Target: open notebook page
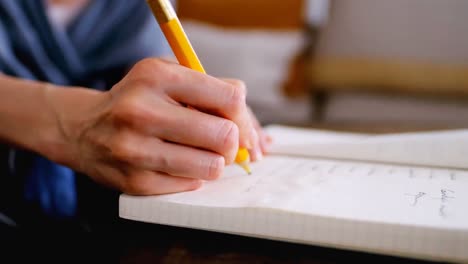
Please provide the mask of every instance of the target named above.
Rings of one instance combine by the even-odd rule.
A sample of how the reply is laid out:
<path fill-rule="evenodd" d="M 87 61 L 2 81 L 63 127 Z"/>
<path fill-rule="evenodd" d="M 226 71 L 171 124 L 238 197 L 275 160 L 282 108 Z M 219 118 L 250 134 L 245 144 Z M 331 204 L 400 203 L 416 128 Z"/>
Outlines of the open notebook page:
<path fill-rule="evenodd" d="M 424 132 L 401 133 L 378 135 L 321 131 L 278 126 L 271 126 L 266 129 L 276 141 L 271 150 L 272 153 L 341 159 L 347 159 L 365 161 L 373 161 L 399 164 L 468 169 L 468 130 L 455 130 Z"/>
<path fill-rule="evenodd" d="M 368 249 L 372 252 L 379 252 L 429 256 L 434 258 L 463 260 L 468 261 L 468 254 L 464 249 L 468 247 L 468 171 L 464 170 L 364 162 L 300 157 L 274 154 L 267 156 L 261 161 L 252 164 L 253 175 L 246 175 L 239 166 L 228 166 L 220 179 L 205 183 L 199 190 L 181 193 L 149 197 L 137 197 L 122 195 L 120 199 L 120 217 L 136 220 L 266 237 L 274 237 L 286 240 L 336 245 L 345 248 Z M 316 131 L 317 137 L 344 141 L 364 137 L 358 134 L 332 134 Z M 299 143 L 309 139 L 309 133 L 305 133 L 288 139 Z M 281 144 L 282 140 L 275 136 L 275 144 Z"/>
<path fill-rule="evenodd" d="M 453 229 L 462 229 L 468 232 L 468 175 L 468 171 L 436 169 L 373 164 L 275 156 L 270 156 L 252 166 L 253 175 L 247 175 L 237 166 L 228 167 L 221 179 L 213 182 L 206 182 L 202 188 L 197 191 L 151 197 L 142 197 L 138 199 L 149 201 L 155 200 L 173 203 L 189 204 L 193 206 L 218 207 L 249 207 L 268 208 L 307 214 L 385 223 L 390 223 Z"/>
<path fill-rule="evenodd" d="M 216 181 L 206 183 L 197 191 L 150 197 L 137 197 L 122 195 L 120 199 L 120 217 L 151 223 L 157 223 L 296 242 L 425 259 L 456 261 L 468 261 L 468 209 L 468 172 L 459 170 L 429 169 L 414 167 L 300 158 L 272 155 L 252 165 L 253 175 L 247 175 L 237 166 L 229 166 L 222 177 Z"/>

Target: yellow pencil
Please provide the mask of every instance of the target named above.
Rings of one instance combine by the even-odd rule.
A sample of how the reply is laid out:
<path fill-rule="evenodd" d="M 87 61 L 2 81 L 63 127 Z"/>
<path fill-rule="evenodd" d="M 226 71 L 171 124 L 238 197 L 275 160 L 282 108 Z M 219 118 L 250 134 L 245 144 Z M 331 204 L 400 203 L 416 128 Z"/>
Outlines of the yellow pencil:
<path fill-rule="evenodd" d="M 178 60 L 180 64 L 184 66 L 200 72 L 206 74 L 206 73 L 187 36 L 169 0 L 146 0 L 151 9 L 174 54 Z M 235 161 L 235 162 L 241 166 L 249 175 L 251 172 L 249 165 L 250 159 L 248 150 L 244 148 L 239 148 Z"/>

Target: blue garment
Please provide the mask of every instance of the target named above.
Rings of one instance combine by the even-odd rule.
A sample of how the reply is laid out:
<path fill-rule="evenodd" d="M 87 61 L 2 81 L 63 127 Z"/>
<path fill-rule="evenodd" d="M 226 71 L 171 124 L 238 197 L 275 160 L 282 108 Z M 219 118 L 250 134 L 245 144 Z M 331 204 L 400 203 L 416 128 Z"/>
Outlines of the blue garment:
<path fill-rule="evenodd" d="M 77 209 L 77 197 L 75 189 L 76 188 L 74 176 L 74 172 L 68 168 L 54 163 L 42 157 L 39 156 L 34 159 L 26 179 L 24 191 L 25 198 L 27 201 L 39 203 L 45 214 L 48 215 L 62 218 L 75 216 Z"/>
<path fill-rule="evenodd" d="M 45 81 L 64 86 L 79 86 L 102 90 L 106 90 L 116 83 L 134 63 L 143 58 L 168 54 L 169 48 L 145 1 L 123 0 L 93 0 L 64 31 L 54 28 L 47 18 L 44 0 L 0 0 L 0 71 L 7 75 L 34 80 Z M 68 168 L 54 163 L 36 154 L 4 146 L 0 150 L 7 149 L 10 160 L 0 160 L 0 172 L 7 175 L 0 175 L 0 179 L 13 177 L 22 179 L 25 202 L 37 205 L 43 213 L 57 218 L 72 217 L 76 214 L 77 201 L 74 171 Z"/>

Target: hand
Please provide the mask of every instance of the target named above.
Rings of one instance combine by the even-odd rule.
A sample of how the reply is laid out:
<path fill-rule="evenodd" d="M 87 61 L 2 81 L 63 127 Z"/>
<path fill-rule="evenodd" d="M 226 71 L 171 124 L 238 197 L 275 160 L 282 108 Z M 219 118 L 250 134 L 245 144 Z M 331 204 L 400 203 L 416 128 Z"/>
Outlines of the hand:
<path fill-rule="evenodd" d="M 52 155 L 54 159 L 88 175 L 96 181 L 130 194 L 141 195 L 150 195 L 186 191 L 198 188 L 204 180 L 214 180 L 221 175 L 225 165 L 233 163 L 239 146 L 250 149 L 259 144 L 257 131 L 250 112 L 245 101 L 246 94 L 244 85 L 226 82 L 191 70 L 171 62 L 155 59 L 146 59 L 136 64 L 123 79 L 108 92 L 86 92 L 82 91 L 82 95 L 67 93 L 66 89 L 50 89 L 50 98 L 58 118 L 66 143 L 67 148 Z M 197 110 L 186 108 L 187 104 Z"/>
<path fill-rule="evenodd" d="M 263 155 L 267 154 L 268 150 L 272 143 L 272 137 L 265 132 L 262 128 L 260 124 L 254 114 L 250 108 L 248 108 L 251 117 L 252 123 L 256 130 L 258 135 L 258 140 L 254 142 L 254 147 L 250 150 L 249 151 L 251 160 L 254 161 L 259 161 L 263 159 Z"/>
<path fill-rule="evenodd" d="M 256 131 L 258 136 L 256 140 L 254 141 L 253 146 L 249 151 L 251 161 L 253 162 L 262 160 L 264 154 L 266 154 L 272 142 L 272 138 L 263 130 L 259 122 L 252 111 L 250 107 L 248 107 L 248 111 L 251 119 L 252 124 Z M 246 87 L 245 83 L 239 80 L 225 78 L 223 80 L 236 86 L 241 86 Z"/>

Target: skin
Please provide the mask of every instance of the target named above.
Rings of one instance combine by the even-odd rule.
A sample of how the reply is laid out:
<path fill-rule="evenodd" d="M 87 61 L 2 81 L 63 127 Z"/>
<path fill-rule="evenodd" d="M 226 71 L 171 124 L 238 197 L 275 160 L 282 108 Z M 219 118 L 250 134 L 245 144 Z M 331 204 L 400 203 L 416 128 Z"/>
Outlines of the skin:
<path fill-rule="evenodd" d="M 47 83 L 24 80 L 0 75 L 0 140 L 15 146 L 30 150 L 91 177 L 96 182 L 132 195 L 151 195 L 187 191 L 199 188 L 204 180 L 214 180 L 220 177 L 225 166 L 233 163 L 239 146 L 250 148 L 252 161 L 259 160 L 266 151 L 271 139 L 261 131 L 261 127 L 246 104 L 246 89 L 244 84 L 237 80 L 222 80 L 188 69 L 170 61 L 152 58 L 138 62 L 122 80 L 108 91 L 103 92 L 80 87 L 61 87 Z"/>

